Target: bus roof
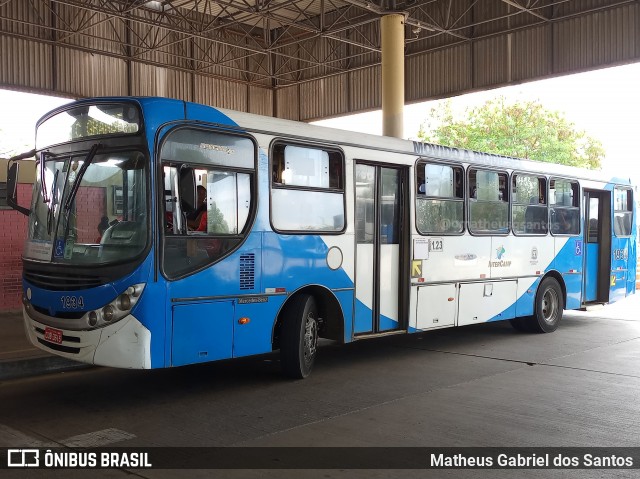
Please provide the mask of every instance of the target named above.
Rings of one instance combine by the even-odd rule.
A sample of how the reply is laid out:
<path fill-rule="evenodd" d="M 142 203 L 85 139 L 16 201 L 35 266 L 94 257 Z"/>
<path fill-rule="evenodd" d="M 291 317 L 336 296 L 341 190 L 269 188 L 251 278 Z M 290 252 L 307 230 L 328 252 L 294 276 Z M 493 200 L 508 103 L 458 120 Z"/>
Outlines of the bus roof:
<path fill-rule="evenodd" d="M 583 179 L 627 185 L 631 183 L 630 178 L 616 177 L 604 177 L 602 171 L 568 166 L 559 164 L 522 159 L 427 143 L 337 129 L 284 119 L 253 114 L 173 99 L 157 97 L 102 97 L 82 99 L 52 111 L 62 111 L 75 105 L 100 101 L 135 101 L 144 107 L 150 103 L 164 102 L 169 103 L 183 103 L 188 120 L 207 121 L 206 110 L 210 109 L 212 114 L 218 112 L 228 117 L 242 130 L 304 140 L 311 140 L 341 146 L 347 146 L 393 152 L 410 155 L 414 157 L 425 157 L 447 161 L 480 165 L 489 167 L 535 173 L 539 174 Z M 195 112 L 195 118 L 190 112 Z"/>

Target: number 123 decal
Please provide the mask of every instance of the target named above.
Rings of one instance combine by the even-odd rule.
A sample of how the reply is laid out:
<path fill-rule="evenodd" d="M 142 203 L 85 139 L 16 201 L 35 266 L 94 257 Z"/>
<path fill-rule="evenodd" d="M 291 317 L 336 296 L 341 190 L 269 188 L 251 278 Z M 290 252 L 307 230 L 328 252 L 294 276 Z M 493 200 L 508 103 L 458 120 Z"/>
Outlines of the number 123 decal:
<path fill-rule="evenodd" d="M 432 252 L 442 252 L 443 250 L 443 239 L 441 238 L 430 238 L 429 241 L 429 251 Z"/>

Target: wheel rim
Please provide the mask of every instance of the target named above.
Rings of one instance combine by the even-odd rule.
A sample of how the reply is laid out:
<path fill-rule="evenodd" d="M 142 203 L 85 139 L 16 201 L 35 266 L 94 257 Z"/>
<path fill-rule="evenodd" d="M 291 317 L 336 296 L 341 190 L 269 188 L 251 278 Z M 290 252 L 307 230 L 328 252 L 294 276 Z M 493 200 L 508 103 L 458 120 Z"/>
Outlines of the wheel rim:
<path fill-rule="evenodd" d="M 542 300 L 542 316 L 544 321 L 549 324 L 553 324 L 556 320 L 557 312 L 559 308 L 559 301 L 557 293 L 554 289 L 547 289 L 544 294 Z"/>
<path fill-rule="evenodd" d="M 305 325 L 304 346 L 304 359 L 306 364 L 309 364 L 313 359 L 316 353 L 318 335 L 317 334 L 317 323 L 315 319 L 311 313 L 307 316 Z"/>

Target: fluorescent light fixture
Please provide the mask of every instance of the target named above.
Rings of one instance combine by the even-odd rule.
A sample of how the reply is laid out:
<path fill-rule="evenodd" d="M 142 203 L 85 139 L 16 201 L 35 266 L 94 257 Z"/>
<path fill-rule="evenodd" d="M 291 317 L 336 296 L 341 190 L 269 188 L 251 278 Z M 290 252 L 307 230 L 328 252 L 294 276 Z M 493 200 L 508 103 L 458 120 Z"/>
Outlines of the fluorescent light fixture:
<path fill-rule="evenodd" d="M 145 3 L 144 6 L 150 9 L 155 10 L 161 12 L 165 10 L 165 8 L 164 1 L 159 1 L 153 0 Z"/>

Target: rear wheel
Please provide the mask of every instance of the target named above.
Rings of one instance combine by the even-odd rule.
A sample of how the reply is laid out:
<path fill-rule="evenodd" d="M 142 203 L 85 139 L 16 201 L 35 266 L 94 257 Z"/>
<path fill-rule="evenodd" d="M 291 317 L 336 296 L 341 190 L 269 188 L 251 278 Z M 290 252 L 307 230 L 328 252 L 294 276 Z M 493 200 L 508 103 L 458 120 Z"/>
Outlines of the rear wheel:
<path fill-rule="evenodd" d="M 280 339 L 280 354 L 283 373 L 287 376 L 297 379 L 305 378 L 310 374 L 314 364 L 317 352 L 318 334 L 318 318 L 315 300 L 311 295 L 302 294 L 293 298 L 289 304 L 285 307 Z"/>
<path fill-rule="evenodd" d="M 547 333 L 555 331 L 562 318 L 564 306 L 564 302 L 562 290 L 556 279 L 549 277 L 541 282 L 536 295 L 535 311 L 529 322 L 530 329 L 534 332 Z"/>

